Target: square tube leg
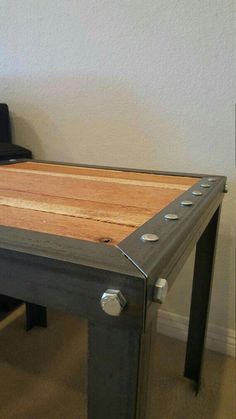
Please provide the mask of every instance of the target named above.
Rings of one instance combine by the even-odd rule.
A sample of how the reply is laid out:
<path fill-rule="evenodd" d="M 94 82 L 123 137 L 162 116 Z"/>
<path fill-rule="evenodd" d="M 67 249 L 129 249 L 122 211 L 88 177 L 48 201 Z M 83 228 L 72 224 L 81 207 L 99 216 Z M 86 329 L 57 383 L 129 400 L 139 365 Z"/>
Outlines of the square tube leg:
<path fill-rule="evenodd" d="M 44 307 L 39 305 L 28 303 L 26 303 L 26 330 L 28 331 L 32 329 L 33 327 L 38 326 L 46 328 L 47 326 L 47 309 Z"/>
<path fill-rule="evenodd" d="M 153 326 L 145 334 L 141 335 L 137 332 L 132 330 L 126 330 L 90 323 L 89 326 L 89 344 L 88 367 L 88 419 L 102 419 L 106 418 L 119 419 L 148 419 L 148 415 L 146 406 L 147 402 L 150 361 L 150 353 L 152 332 Z"/>
<path fill-rule="evenodd" d="M 196 384 L 196 392 L 199 392 L 201 381 L 201 375 L 203 359 L 206 333 L 210 300 L 214 265 L 214 261 L 217 237 L 220 212 L 220 207 L 219 207 L 212 218 L 202 235 L 197 244 L 196 251 L 193 283 L 189 325 L 187 346 L 184 375 L 187 378 L 194 380 Z"/>

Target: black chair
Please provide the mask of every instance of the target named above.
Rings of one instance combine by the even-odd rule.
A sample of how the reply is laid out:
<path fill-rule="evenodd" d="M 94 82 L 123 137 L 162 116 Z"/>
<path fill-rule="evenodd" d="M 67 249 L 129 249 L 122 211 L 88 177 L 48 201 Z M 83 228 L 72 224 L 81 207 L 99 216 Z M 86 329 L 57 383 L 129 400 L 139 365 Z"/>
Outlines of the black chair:
<path fill-rule="evenodd" d="M 9 110 L 7 104 L 0 103 L 0 162 L 13 159 L 28 159 L 32 158 L 32 152 L 20 146 L 13 144 L 12 143 L 11 126 L 10 121 Z M 14 308 L 21 303 L 21 302 L 12 298 L 0 295 L 0 312 L 6 312 L 10 311 Z"/>
<path fill-rule="evenodd" d="M 0 103 L 0 161 L 4 161 L 14 159 L 32 159 L 32 152 L 25 148 L 12 143 L 11 127 L 9 114 L 9 110 L 7 104 Z"/>

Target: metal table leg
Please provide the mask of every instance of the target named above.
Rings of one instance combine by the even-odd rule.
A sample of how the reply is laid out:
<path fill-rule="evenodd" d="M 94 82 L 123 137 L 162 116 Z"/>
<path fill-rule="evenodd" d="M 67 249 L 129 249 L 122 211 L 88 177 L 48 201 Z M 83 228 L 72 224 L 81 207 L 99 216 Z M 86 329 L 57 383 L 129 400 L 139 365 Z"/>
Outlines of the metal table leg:
<path fill-rule="evenodd" d="M 148 392 L 148 382 L 150 367 L 150 357 L 151 339 L 153 331 L 153 324 L 145 334 L 141 335 L 136 331 L 89 323 L 89 344 L 88 367 L 88 419 L 102 419 L 106 418 L 119 419 L 148 419 L 146 404 Z"/>
<path fill-rule="evenodd" d="M 207 325 L 208 315 L 210 302 L 211 288 L 213 275 L 214 261 L 220 212 L 220 207 L 219 207 L 212 218 L 202 235 L 197 244 L 196 251 L 193 283 L 189 326 L 187 346 L 185 365 L 184 376 L 195 381 L 196 383 L 196 392 L 199 392 L 201 381 L 201 374 Z"/>
<path fill-rule="evenodd" d="M 37 326 L 43 327 L 47 328 L 47 309 L 44 307 L 39 305 L 28 303 L 26 301 L 26 330 L 28 331 L 34 327 Z"/>

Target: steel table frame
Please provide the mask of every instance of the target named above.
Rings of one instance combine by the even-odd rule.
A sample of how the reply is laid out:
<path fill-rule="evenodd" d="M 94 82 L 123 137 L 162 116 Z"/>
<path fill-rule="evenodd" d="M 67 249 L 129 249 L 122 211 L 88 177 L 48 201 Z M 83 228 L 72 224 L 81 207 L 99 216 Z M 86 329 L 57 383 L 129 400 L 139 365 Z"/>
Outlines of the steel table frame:
<path fill-rule="evenodd" d="M 151 369 L 151 360 L 152 337 L 156 330 L 157 313 L 159 305 L 153 302 L 152 293 L 157 278 L 166 278 L 170 288 L 174 282 L 178 273 L 195 245 L 196 251 L 189 328 L 184 375 L 195 381 L 197 390 L 200 386 L 204 347 L 212 283 L 214 260 L 220 212 L 226 180 L 225 176 L 214 176 L 215 181 L 208 182 L 209 175 L 150 171 L 86 165 L 80 164 L 80 166 L 178 176 L 188 176 L 200 178 L 198 182 L 130 235 L 114 247 L 103 244 L 25 230 L 0 226 L 0 294 L 17 298 L 26 302 L 27 330 L 36 325 L 47 327 L 46 306 L 78 315 L 88 320 L 88 419 L 101 419 L 108 417 L 115 419 L 148 419 L 147 399 L 149 373 Z M 117 317 L 109 316 L 102 311 L 100 304 L 101 295 L 107 288 L 120 289 L 128 302 L 127 308 Z M 158 242 L 143 243 L 139 238 L 145 233 L 155 233 L 161 238 Z M 165 213 L 176 213 L 179 217 L 177 221 L 165 220 Z M 193 200 L 193 207 L 181 206 L 181 200 Z M 196 189 L 201 190 L 203 196 L 195 196 L 191 193 Z M 209 188 L 202 188 L 203 183 L 211 184 Z M 15 164 L 14 160 L 0 164 Z"/>

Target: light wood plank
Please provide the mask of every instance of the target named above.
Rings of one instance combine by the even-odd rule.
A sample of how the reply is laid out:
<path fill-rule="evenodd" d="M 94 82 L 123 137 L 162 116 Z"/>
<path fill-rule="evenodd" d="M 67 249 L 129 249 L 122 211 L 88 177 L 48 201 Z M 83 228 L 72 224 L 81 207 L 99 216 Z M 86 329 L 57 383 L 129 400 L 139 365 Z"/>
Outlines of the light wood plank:
<path fill-rule="evenodd" d="M 106 183 L 126 185 L 133 186 L 150 187 L 154 188 L 173 189 L 177 189 L 183 191 L 187 190 L 186 185 L 165 183 L 149 181 L 128 179 L 123 179 L 111 177 L 97 176 L 78 174 L 61 173 L 55 172 L 37 170 L 37 175 L 45 176 L 49 176 L 57 178 L 64 178 L 71 179 L 88 181 L 92 181 L 100 183 Z M 19 169 L 15 169 L 20 174 L 35 174 L 35 170 Z M 6 167 L 5 171 L 13 171 Z"/>
<path fill-rule="evenodd" d="M 76 175 L 98 177 L 123 180 L 148 182 L 153 183 L 153 182 L 168 187 L 168 185 L 177 185 L 174 187 L 182 189 L 184 186 L 191 186 L 196 183 L 198 179 L 189 177 L 160 175 L 147 173 L 120 171 L 100 169 L 83 167 L 79 166 L 71 166 L 51 164 L 47 163 L 26 162 L 7 166 L 5 170 L 25 170 L 29 171 L 33 170 L 39 172 L 44 172 L 57 173 L 71 175 Z"/>
<path fill-rule="evenodd" d="M 156 210 L 151 210 L 140 208 L 131 207 L 119 205 L 114 205 L 110 204 L 108 209 L 107 204 L 88 201 L 69 199 L 46 196 L 38 194 L 27 193 L 15 191 L 8 191 L 0 189 L 0 206 L 3 205 L 11 207 L 29 209 L 37 211 L 48 212 L 57 214 L 66 215 L 87 219 L 89 219 L 130 226 L 137 227 L 145 222 L 155 214 Z"/>
<path fill-rule="evenodd" d="M 8 171 L 0 170 L 0 189 L 15 190 L 26 192 L 37 192 L 41 194 L 76 199 L 89 200 L 111 204 L 118 204 L 143 208 L 152 208 L 154 209 L 160 205 L 164 206 L 178 197 L 182 191 L 175 189 L 165 189 L 157 187 L 149 187 L 125 184 L 121 184 L 101 182 L 64 177 L 53 177 L 47 174 L 43 176 L 37 173 L 17 173 L 17 171 Z"/>
<path fill-rule="evenodd" d="M 51 234 L 91 241 L 96 242 L 102 242 L 104 238 L 109 238 L 112 240 L 109 244 L 114 245 L 118 243 L 127 236 L 132 233 L 135 229 L 134 227 L 122 226 L 105 222 L 101 222 L 56 214 L 30 210 L 31 209 L 15 208 L 2 205 L 0 208 L 0 225 Z"/>

